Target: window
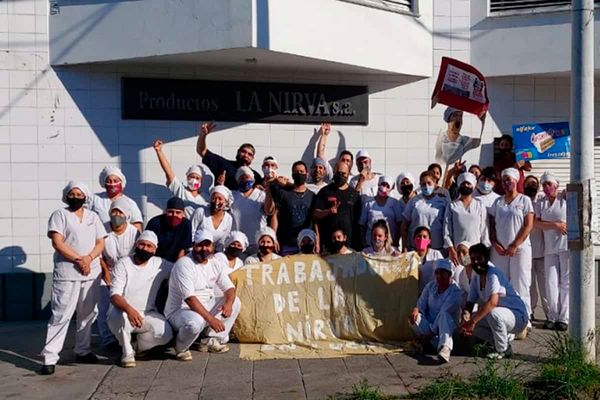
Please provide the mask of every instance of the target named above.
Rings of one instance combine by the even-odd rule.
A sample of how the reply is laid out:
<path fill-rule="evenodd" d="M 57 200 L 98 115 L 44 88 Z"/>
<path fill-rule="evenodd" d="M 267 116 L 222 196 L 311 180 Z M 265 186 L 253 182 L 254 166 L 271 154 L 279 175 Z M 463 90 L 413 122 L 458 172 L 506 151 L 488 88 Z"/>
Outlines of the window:
<path fill-rule="evenodd" d="M 490 13 L 497 15 L 508 14 L 529 13 L 540 12 L 561 11 L 570 9 L 571 1 L 569 0 L 489 0 L 490 8 Z M 599 4 L 600 0 L 595 0 L 595 4 Z"/>
<path fill-rule="evenodd" d="M 400 13 L 404 13 L 417 14 L 418 12 L 416 5 L 417 0 L 340 0 L 345 2 L 357 4 L 369 7 Z"/>

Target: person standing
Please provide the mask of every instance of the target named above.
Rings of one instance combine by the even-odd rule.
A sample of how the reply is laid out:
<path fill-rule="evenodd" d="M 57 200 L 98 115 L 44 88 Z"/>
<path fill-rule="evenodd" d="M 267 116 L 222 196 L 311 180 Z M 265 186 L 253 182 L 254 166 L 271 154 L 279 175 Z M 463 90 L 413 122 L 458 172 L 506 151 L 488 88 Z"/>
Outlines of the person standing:
<path fill-rule="evenodd" d="M 204 230 L 209 231 L 213 235 L 215 250 L 217 252 L 223 251 L 225 245 L 225 241 L 232 229 L 233 223 L 233 218 L 229 212 L 233 202 L 233 195 L 229 189 L 222 185 L 217 185 L 212 188 L 210 194 L 210 206 L 197 209 L 194 213 L 191 220 L 192 234 L 199 230 Z"/>
<path fill-rule="evenodd" d="M 353 177 L 350 181 L 350 185 L 361 195 L 363 203 L 375 197 L 378 191 L 379 180 L 380 174 L 372 172 L 372 159 L 367 150 L 359 150 L 356 155 L 356 163 L 359 174 Z"/>
<path fill-rule="evenodd" d="M 40 372 L 43 376 L 53 374 L 66 338 L 70 320 L 75 312 L 77 313 L 76 324 L 75 347 L 76 361 L 84 363 L 97 363 L 98 359 L 91 349 L 91 339 L 92 325 L 97 315 L 97 305 L 99 294 L 101 269 L 99 257 L 103 250 L 106 231 L 98 215 L 83 206 L 92 198 L 89 189 L 85 183 L 70 181 L 64 189 L 62 200 L 68 207 L 58 209 L 51 214 L 48 224 L 48 235 L 55 250 L 51 303 L 52 316 L 49 320 L 45 345 L 42 352 L 43 364 Z"/>
<path fill-rule="evenodd" d="M 320 189 L 326 186 L 332 178 L 333 174 L 330 164 L 326 161 L 320 158 L 316 157 L 313 161 L 311 168 L 311 172 L 310 176 L 309 183 L 307 183 L 307 188 L 317 195 Z"/>
<path fill-rule="evenodd" d="M 246 251 L 246 255 L 256 252 L 257 244 L 254 240 L 256 233 L 267 226 L 267 216 L 265 212 L 265 192 L 255 186 L 255 181 L 250 168 L 245 166 L 239 168 L 236 173 L 235 178 L 238 183 L 238 189 L 233 192 L 233 200 L 231 208 L 231 213 L 233 220 L 232 229 L 243 232 L 249 239 L 250 243 Z"/>
<path fill-rule="evenodd" d="M 567 235 L 567 206 L 566 195 L 558 193 L 559 181 L 552 173 L 546 172 L 541 177 L 542 186 L 545 196 L 539 200 L 539 206 L 537 212 L 536 225 L 543 231 L 544 241 L 544 263 L 546 279 L 546 294 L 548 298 L 548 319 L 545 324 L 545 329 L 555 329 L 559 331 L 567 331 L 569 319 L 569 257 Z"/>
<path fill-rule="evenodd" d="M 376 221 L 383 219 L 388 223 L 390 231 L 390 239 L 391 243 L 397 243 L 399 239 L 402 221 L 402 215 L 398 204 L 398 200 L 390 196 L 390 192 L 394 189 L 394 183 L 391 177 L 384 176 L 380 176 L 378 190 L 376 196 L 372 199 L 367 200 L 363 202 L 359 223 L 363 233 L 364 242 L 368 244 L 371 240 L 371 233 L 373 225 Z"/>
<path fill-rule="evenodd" d="M 183 200 L 178 197 L 173 197 L 167 201 L 166 209 L 164 213 L 153 218 L 148 222 L 146 229 L 154 232 L 158 238 L 158 244 L 156 256 L 163 258 L 173 263 L 185 255 L 188 250 L 192 245 L 191 237 L 192 233 L 190 221 L 184 215 L 185 206 Z"/>

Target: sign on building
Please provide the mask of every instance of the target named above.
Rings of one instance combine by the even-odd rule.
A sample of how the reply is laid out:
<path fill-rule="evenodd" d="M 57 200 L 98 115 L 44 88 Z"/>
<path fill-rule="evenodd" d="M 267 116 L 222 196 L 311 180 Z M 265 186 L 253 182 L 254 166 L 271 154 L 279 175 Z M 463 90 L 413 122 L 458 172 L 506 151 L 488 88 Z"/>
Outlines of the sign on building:
<path fill-rule="evenodd" d="M 513 125 L 513 129 L 514 149 L 517 161 L 523 160 L 523 161 L 543 159 L 562 159 L 570 157 L 570 132 L 568 122 L 554 122 L 552 123 L 534 123 Z"/>

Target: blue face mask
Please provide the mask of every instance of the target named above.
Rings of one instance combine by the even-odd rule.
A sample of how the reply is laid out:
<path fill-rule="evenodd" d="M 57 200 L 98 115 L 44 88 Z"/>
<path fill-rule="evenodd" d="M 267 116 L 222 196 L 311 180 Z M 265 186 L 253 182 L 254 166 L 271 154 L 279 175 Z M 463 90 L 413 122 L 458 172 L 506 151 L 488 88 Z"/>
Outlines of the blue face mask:
<path fill-rule="evenodd" d="M 492 184 L 488 182 L 484 182 L 482 181 L 479 186 L 479 191 L 484 194 L 487 194 L 491 192 L 493 188 Z"/>
<path fill-rule="evenodd" d="M 249 181 L 241 182 L 238 185 L 238 189 L 240 192 L 244 193 L 250 190 L 254 185 L 254 181 L 252 180 L 247 180 Z"/>
<path fill-rule="evenodd" d="M 423 195 L 428 196 L 432 195 L 434 191 L 434 186 L 426 185 L 425 186 L 421 186 L 421 191 Z"/>

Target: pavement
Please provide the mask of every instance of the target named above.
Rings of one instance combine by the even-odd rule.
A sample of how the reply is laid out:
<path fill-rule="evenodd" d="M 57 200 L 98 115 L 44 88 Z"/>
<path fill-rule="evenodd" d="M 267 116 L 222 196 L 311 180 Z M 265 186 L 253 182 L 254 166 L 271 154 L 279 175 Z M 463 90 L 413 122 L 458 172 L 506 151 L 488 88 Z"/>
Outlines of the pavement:
<path fill-rule="evenodd" d="M 55 375 L 49 376 L 37 375 L 42 362 L 39 355 L 45 339 L 46 321 L 0 322 L 0 399 L 158 399 L 173 398 L 178 400 L 197 399 L 270 399 L 326 399 L 337 394 L 351 392 L 353 386 L 365 380 L 386 394 L 401 395 L 415 392 L 421 386 L 449 372 L 468 377 L 486 362 L 480 358 L 453 356 L 449 364 L 441 365 L 432 357 L 410 352 L 380 356 L 375 355 L 328 359 L 246 361 L 239 359 L 239 344 L 230 344 L 231 352 L 223 354 L 194 353 L 192 362 L 179 362 L 168 352 L 146 361 L 137 361 L 137 368 L 125 369 L 117 366 L 120 356 L 118 352 L 105 352 L 95 347 L 101 363 L 94 365 L 73 364 L 74 356 L 73 350 L 74 338 L 72 325 Z M 544 357 L 544 342 L 553 332 L 541 330 L 539 321 L 527 339 L 513 343 L 514 357 L 509 362 L 525 373 Z"/>

